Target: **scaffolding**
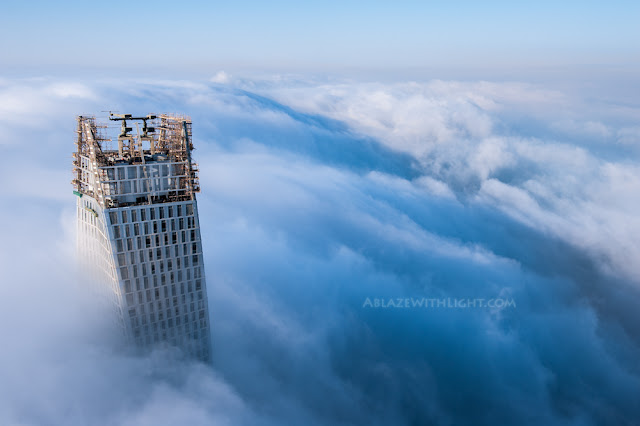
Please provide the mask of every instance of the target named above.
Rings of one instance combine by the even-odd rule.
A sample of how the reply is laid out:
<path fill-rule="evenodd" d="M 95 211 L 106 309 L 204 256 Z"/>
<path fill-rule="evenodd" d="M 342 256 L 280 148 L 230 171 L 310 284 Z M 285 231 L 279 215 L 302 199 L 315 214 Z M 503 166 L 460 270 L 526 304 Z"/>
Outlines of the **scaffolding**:
<path fill-rule="evenodd" d="M 194 199 L 194 194 L 200 191 L 198 165 L 191 159 L 191 153 L 194 148 L 192 141 L 191 119 L 185 116 L 164 114 L 157 116 L 152 114 L 142 117 L 135 117 L 130 114 L 117 115 L 110 113 L 109 121 L 121 121 L 121 130 L 117 138 L 109 138 L 106 131 L 108 125 L 98 124 L 94 116 L 78 116 L 76 151 L 73 155 L 74 193 L 80 196 L 85 194 L 94 198 L 105 208 L 116 207 L 127 205 L 150 204 Z M 123 178 L 115 176 L 114 168 L 128 165 L 142 166 L 143 176 L 139 177 L 140 183 L 149 191 L 132 201 L 120 188 L 119 182 Z M 166 176 L 151 176 L 148 170 L 150 165 L 166 165 L 171 168 Z M 152 182 L 160 178 L 167 179 L 167 190 L 158 191 Z M 128 121 L 143 121 L 142 131 L 136 122 L 136 133 L 132 135 L 133 127 L 126 127 Z M 118 142 L 118 149 L 110 149 L 114 139 Z"/>

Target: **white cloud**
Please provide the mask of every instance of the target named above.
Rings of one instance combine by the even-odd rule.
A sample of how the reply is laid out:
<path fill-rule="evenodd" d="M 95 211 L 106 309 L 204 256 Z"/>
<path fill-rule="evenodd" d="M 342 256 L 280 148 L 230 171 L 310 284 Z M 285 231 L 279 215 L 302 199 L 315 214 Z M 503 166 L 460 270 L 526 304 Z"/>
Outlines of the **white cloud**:
<path fill-rule="evenodd" d="M 8 424 L 173 424 L 179 419 L 192 424 L 521 424 L 523 419 L 539 424 L 621 423 L 633 417 L 640 380 L 634 363 L 640 353 L 637 325 L 638 284 L 640 166 L 625 154 L 626 144 L 614 144 L 605 155 L 580 141 L 581 134 L 567 126 L 558 134 L 555 123 L 593 123 L 591 135 L 605 129 L 620 138 L 634 138 L 632 111 L 617 122 L 594 112 L 592 104 L 541 87 L 516 83 L 331 83 L 280 76 L 269 81 L 235 80 L 249 91 L 192 81 L 108 81 L 73 84 L 53 80 L 1 81 L 0 94 L 4 107 L 17 101 L 18 113 L 1 122 L 16 135 L 2 160 L 0 268 L 6 273 L 0 286 L 0 330 L 6 346 L 0 355 L 0 422 Z M 91 309 L 68 280 L 72 264 L 73 197 L 67 184 L 75 113 L 107 109 L 96 103 L 139 111 L 186 111 L 194 118 L 195 158 L 200 162 L 203 192 L 198 196 L 213 326 L 214 364 L 205 366 L 175 361 L 164 351 L 142 358 L 122 352 L 91 319 Z M 511 310 L 362 310 L 365 297 L 499 297 L 513 297 L 518 307 Z M 14 181 L 25 157 L 47 167 Z M 39 107 L 45 124 L 33 130 L 28 115 Z"/>
<path fill-rule="evenodd" d="M 520 83 L 471 83 L 434 81 L 426 83 L 379 84 L 375 83 L 340 84 L 303 87 L 269 86 L 264 92 L 308 112 L 326 115 L 347 122 L 353 130 L 368 135 L 395 150 L 411 154 L 422 163 L 425 179 L 436 179 L 451 187 L 480 190 L 481 200 L 507 212 L 524 223 L 555 235 L 583 249 L 589 248 L 596 258 L 607 257 L 603 267 L 635 280 L 640 277 L 640 267 L 630 265 L 626 256 L 616 256 L 618 243 L 640 258 L 640 250 L 634 241 L 639 233 L 631 216 L 616 214 L 616 204 L 639 204 L 638 192 L 601 174 L 600 170 L 626 168 L 626 181 L 636 181 L 640 176 L 635 167 L 630 169 L 622 163 L 609 163 L 591 151 L 589 145 L 580 143 L 581 139 L 609 140 L 615 133 L 621 143 L 631 143 L 635 134 L 632 126 L 624 126 L 616 130 L 613 123 L 604 122 L 610 119 L 608 110 L 594 112 L 590 104 L 557 91 Z M 618 232 L 613 243 L 607 233 L 624 225 L 631 231 L 624 235 Z M 544 125 L 547 132 L 561 131 L 550 140 L 542 139 Z M 580 229 L 592 229 L 595 235 L 581 236 Z M 529 128 L 537 136 L 528 136 Z M 524 127 L 525 133 L 514 134 Z M 607 213 L 595 213 L 599 208 Z M 597 219 L 584 211 L 597 215 Z"/>
<path fill-rule="evenodd" d="M 226 84 L 230 82 L 231 80 L 231 75 L 230 75 L 224 71 L 219 71 L 209 80 L 215 83 Z"/>
<path fill-rule="evenodd" d="M 455 193 L 448 187 L 446 183 L 440 181 L 428 176 L 421 176 L 414 181 L 416 185 L 420 187 L 425 188 L 430 195 L 443 197 L 451 199 L 455 199 Z"/>
<path fill-rule="evenodd" d="M 640 145 L 640 127 L 625 127 L 617 130 L 617 142 L 621 144 L 637 146 Z"/>

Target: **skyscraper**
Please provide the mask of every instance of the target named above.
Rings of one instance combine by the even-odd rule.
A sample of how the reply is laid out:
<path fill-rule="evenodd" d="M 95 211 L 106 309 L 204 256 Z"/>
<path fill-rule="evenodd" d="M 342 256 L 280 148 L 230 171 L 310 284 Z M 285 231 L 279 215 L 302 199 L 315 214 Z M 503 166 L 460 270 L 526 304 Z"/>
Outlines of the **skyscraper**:
<path fill-rule="evenodd" d="M 73 155 L 74 177 L 72 182 L 77 200 L 78 250 L 84 276 L 92 287 L 113 309 L 115 318 L 127 338 L 143 350 L 158 344 L 170 344 L 181 348 L 188 354 L 205 361 L 210 359 L 209 317 L 196 194 L 199 190 L 197 163 L 192 161 L 191 120 L 187 117 L 166 115 L 137 117 L 111 114 L 109 120 L 121 123 L 120 134 L 115 138 L 108 138 L 109 126 L 96 123 L 95 117 L 78 116 L 76 150 Z M 132 127 L 127 127 L 128 123 L 136 123 L 135 136 Z"/>

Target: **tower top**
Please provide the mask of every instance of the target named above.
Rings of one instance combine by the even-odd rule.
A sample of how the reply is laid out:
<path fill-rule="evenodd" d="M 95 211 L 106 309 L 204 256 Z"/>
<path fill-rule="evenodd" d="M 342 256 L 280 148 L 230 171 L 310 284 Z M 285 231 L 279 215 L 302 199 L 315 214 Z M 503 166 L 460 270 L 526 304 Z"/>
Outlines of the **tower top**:
<path fill-rule="evenodd" d="M 134 116 L 130 114 L 109 114 L 109 121 L 122 123 L 119 134 L 115 135 L 115 127 L 97 123 L 95 116 L 78 116 L 76 151 L 73 155 L 74 177 L 72 183 L 77 193 L 92 196 L 106 208 L 125 205 L 193 199 L 194 193 L 199 192 L 199 185 L 197 164 L 191 160 L 191 153 L 193 149 L 191 127 L 191 119 L 186 116 L 164 114 L 158 115 Z M 133 170 L 124 178 L 124 173 L 120 168 L 135 166 L 140 168 L 140 172 Z M 135 176 L 134 181 L 123 182 L 130 179 L 128 175 Z"/>

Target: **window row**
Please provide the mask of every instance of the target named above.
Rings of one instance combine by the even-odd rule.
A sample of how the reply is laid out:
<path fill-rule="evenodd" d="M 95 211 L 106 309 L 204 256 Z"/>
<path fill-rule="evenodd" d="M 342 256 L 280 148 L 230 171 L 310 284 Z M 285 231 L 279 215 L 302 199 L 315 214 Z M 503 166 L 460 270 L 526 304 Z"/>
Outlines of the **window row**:
<path fill-rule="evenodd" d="M 173 260 L 176 260 L 176 270 L 178 274 L 177 281 L 182 281 L 182 270 L 191 266 L 194 267 L 198 266 L 200 262 L 200 258 L 198 254 L 195 254 L 179 258 L 164 260 L 159 260 L 146 262 L 139 265 L 135 264 L 130 266 L 123 266 L 119 265 L 120 277 L 123 281 L 132 278 L 146 277 L 151 276 L 156 277 L 159 275 L 164 276 L 165 271 L 170 273 L 171 277 L 171 282 L 174 282 L 173 269 Z M 189 260 L 191 260 L 191 265 L 190 264 Z"/>
<path fill-rule="evenodd" d="M 128 265 L 139 266 L 146 269 L 145 264 L 149 262 L 158 261 L 165 259 L 168 261 L 175 260 L 177 269 L 182 268 L 180 261 L 181 257 L 201 253 L 201 245 L 197 242 L 186 244 L 179 244 L 154 248 L 138 250 L 132 250 L 127 252 L 117 253 L 118 266 L 123 267 Z M 167 265 L 170 271 L 171 270 L 173 262 L 168 262 Z"/>
<path fill-rule="evenodd" d="M 189 216 L 193 216 L 193 203 L 190 202 L 181 204 L 165 206 L 163 205 L 159 205 L 155 207 L 140 207 L 128 208 L 117 211 L 110 211 L 109 214 L 111 224 L 143 222 L 148 220 L 152 220 L 177 217 Z"/>
<path fill-rule="evenodd" d="M 182 254 L 193 254 L 195 251 L 187 252 L 189 246 L 194 247 L 194 244 L 199 247 L 198 240 L 199 240 L 197 232 L 191 232 L 181 231 L 178 233 L 169 233 L 150 236 L 143 237 L 139 237 L 115 240 L 116 253 L 132 252 L 131 251 L 164 247 L 166 249 L 170 249 L 171 246 L 176 247 L 182 246 L 183 250 Z"/>
<path fill-rule="evenodd" d="M 114 238 L 119 239 L 119 238 L 146 235 L 156 234 L 181 231 L 187 229 L 191 230 L 192 240 L 195 240 L 195 218 L 191 216 L 186 218 L 162 220 L 156 220 L 139 223 L 135 223 L 132 225 L 122 224 L 124 225 L 114 225 L 112 226 Z"/>
<path fill-rule="evenodd" d="M 191 301 L 193 301 L 193 291 L 200 292 L 202 289 L 202 279 L 200 279 L 200 268 L 194 269 L 194 276 L 195 280 L 191 281 L 189 276 L 188 281 L 170 284 L 170 288 L 167 284 L 158 285 L 157 276 L 151 277 L 154 279 L 150 280 L 145 276 L 141 283 L 140 279 L 135 279 L 135 290 L 134 285 L 130 280 L 124 280 L 124 290 L 125 294 L 133 293 L 135 291 L 141 294 L 144 289 L 147 293 L 147 298 L 149 302 L 151 288 L 149 285 L 151 280 L 153 282 L 155 291 L 155 298 L 158 299 L 160 298 L 159 292 L 163 290 L 165 299 L 169 297 L 169 291 L 171 292 L 171 296 L 177 296 L 179 287 L 179 295 L 191 294 Z M 166 278 L 162 278 L 162 274 L 161 276 L 160 282 L 166 282 Z M 201 293 L 197 298 L 202 299 Z"/>
<path fill-rule="evenodd" d="M 131 326 L 134 327 L 150 325 L 155 328 L 156 324 L 161 324 L 166 321 L 170 327 L 174 324 L 174 319 L 176 325 L 181 325 L 181 321 L 185 324 L 193 323 L 194 324 L 201 320 L 206 320 L 206 311 L 203 309 L 196 311 L 192 310 L 190 311 L 186 308 L 180 310 L 180 313 L 176 313 L 175 315 L 171 315 L 171 312 L 167 311 L 167 317 L 164 316 L 163 312 L 159 312 L 157 316 L 153 313 L 150 313 L 147 317 L 146 315 L 131 317 L 130 320 Z M 189 314 L 191 314 L 191 321 L 189 321 Z"/>
<path fill-rule="evenodd" d="M 146 316 L 138 317 L 130 317 L 130 323 L 133 330 L 138 329 L 142 327 L 146 335 L 149 331 L 149 327 L 152 331 L 157 331 L 159 327 L 162 330 L 169 328 L 183 326 L 186 332 L 187 332 L 191 329 L 195 330 L 199 328 L 207 328 L 207 320 L 205 310 L 201 310 L 197 312 L 186 313 L 173 317 L 169 317 L 165 319 L 151 320 L 148 323 Z"/>
<path fill-rule="evenodd" d="M 203 296 L 203 292 L 197 292 L 197 301 L 193 293 L 188 295 L 183 295 L 178 298 L 177 296 L 171 299 L 167 298 L 163 300 L 151 300 L 147 303 L 142 303 L 136 306 L 129 306 L 128 311 L 130 318 L 147 318 L 147 312 L 151 322 L 155 321 L 157 316 L 158 320 L 162 320 L 166 318 L 176 317 L 182 314 L 193 313 L 197 310 L 205 312 L 206 302 Z M 149 299 L 149 294 L 147 291 L 147 296 Z"/>
<path fill-rule="evenodd" d="M 145 178 L 150 178 L 186 175 L 187 169 L 185 162 L 178 162 L 176 163 L 161 164 L 155 163 L 150 163 L 146 165 L 133 165 L 110 167 L 106 167 L 100 168 L 106 172 L 106 176 L 109 181 L 130 179 Z"/>
<path fill-rule="evenodd" d="M 146 179 L 117 182 L 109 182 L 103 186 L 106 195 L 146 194 L 152 192 L 160 192 L 172 190 L 178 190 L 186 191 L 186 177 L 175 177 L 173 178 L 151 179 Z"/>
<path fill-rule="evenodd" d="M 197 232 L 180 231 L 179 233 L 163 234 L 143 237 L 135 237 L 135 240 L 131 238 L 115 240 L 116 253 L 122 253 L 155 248 L 160 251 L 163 246 L 167 252 L 167 257 L 170 257 L 169 253 L 172 245 L 176 254 L 179 250 L 174 247 L 183 247 L 182 254 L 192 254 L 198 251 L 194 247 L 199 247 L 198 240 L 199 240 Z M 193 247 L 191 252 L 187 251 L 189 247 Z"/>

